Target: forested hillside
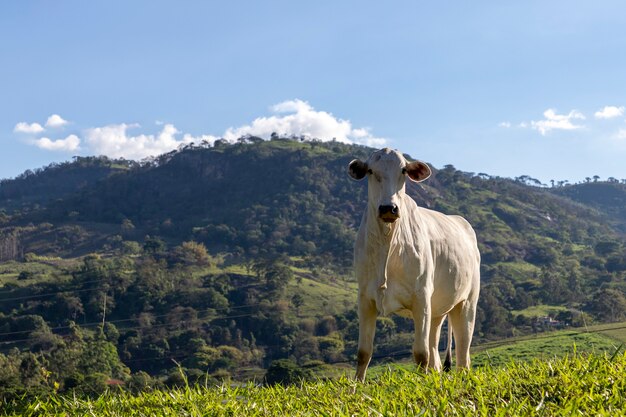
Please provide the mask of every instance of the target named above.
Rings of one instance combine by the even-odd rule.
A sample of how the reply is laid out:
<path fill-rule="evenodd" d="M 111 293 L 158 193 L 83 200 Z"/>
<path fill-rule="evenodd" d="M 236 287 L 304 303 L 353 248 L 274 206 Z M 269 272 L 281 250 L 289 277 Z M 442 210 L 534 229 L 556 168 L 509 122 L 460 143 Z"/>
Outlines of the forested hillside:
<path fill-rule="evenodd" d="M 607 215 L 613 225 L 624 234 L 626 234 L 626 180 L 622 180 L 621 184 L 616 178 L 612 178 L 604 182 L 591 182 L 588 178 L 587 182 L 566 187 L 561 187 L 555 190 L 557 194 L 562 195 L 588 206 L 590 206 Z"/>
<path fill-rule="evenodd" d="M 143 163 L 83 157 L 69 163 L 51 166 L 0 183 L 0 388 L 4 392 L 78 388 L 97 392 L 109 383 L 134 387 L 177 382 L 176 360 L 190 375 L 243 378 L 260 374 L 274 359 L 290 359 L 301 366 L 326 371 L 325 365 L 353 360 L 357 331 L 355 307 L 356 289 L 351 270 L 353 241 L 367 197 L 365 182 L 350 181 L 345 169 L 352 158 L 366 158 L 372 149 L 338 143 L 277 139 L 268 142 L 249 136 L 232 145 L 219 140 L 214 146 L 190 146 Z M 626 320 L 626 257 L 621 200 L 626 192 L 626 184 L 600 182 L 549 189 L 530 186 L 518 181 L 463 172 L 447 165 L 422 184 L 409 183 L 408 192 L 420 205 L 467 218 L 476 228 L 483 258 L 482 287 L 477 326 L 477 341 L 533 332 L 559 326 Z M 377 354 L 410 348 L 413 323 L 398 317 L 378 319 Z M 537 316 L 549 314 L 554 321 L 537 320 Z M 594 192 L 608 196 L 601 205 Z"/>

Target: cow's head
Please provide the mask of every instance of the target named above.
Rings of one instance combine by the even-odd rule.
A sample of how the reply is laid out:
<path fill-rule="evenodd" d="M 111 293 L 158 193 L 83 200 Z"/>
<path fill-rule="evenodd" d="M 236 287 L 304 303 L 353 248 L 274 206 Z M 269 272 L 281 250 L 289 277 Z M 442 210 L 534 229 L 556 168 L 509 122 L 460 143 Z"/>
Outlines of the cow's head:
<path fill-rule="evenodd" d="M 348 172 L 353 179 L 360 180 L 368 176 L 368 198 L 370 206 L 377 211 L 380 220 L 387 223 L 393 223 L 400 217 L 402 196 L 405 191 L 405 177 L 416 182 L 420 182 L 428 178 L 431 174 L 431 170 L 427 164 L 419 161 L 409 162 L 398 151 L 385 148 L 373 153 L 366 162 L 356 160 L 350 161 Z"/>

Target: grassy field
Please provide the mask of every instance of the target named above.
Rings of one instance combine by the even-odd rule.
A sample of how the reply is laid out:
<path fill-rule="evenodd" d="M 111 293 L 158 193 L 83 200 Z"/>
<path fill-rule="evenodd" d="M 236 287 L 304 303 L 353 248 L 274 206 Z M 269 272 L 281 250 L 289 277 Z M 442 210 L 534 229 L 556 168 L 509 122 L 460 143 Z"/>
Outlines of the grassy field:
<path fill-rule="evenodd" d="M 624 415 L 626 411 L 626 381 L 624 374 L 626 354 L 612 356 L 575 356 L 545 361 L 523 362 L 500 367 L 477 368 L 469 372 L 433 373 L 420 373 L 397 369 L 369 378 L 363 385 L 345 377 L 334 381 L 305 382 L 299 385 L 266 387 L 253 384 L 244 385 L 198 386 L 166 391 L 159 390 L 137 394 L 110 392 L 93 399 L 70 396 L 57 396 L 5 404 L 1 408 L 0 415 L 9 416 L 264 416 L 400 416 L 413 415 L 436 416 L 517 416 L 588 415 L 611 416 Z"/>
<path fill-rule="evenodd" d="M 308 278 L 302 278 L 302 282 L 298 284 L 291 282 L 287 287 L 287 294 L 290 298 L 293 294 L 299 293 L 303 295 L 304 303 L 299 310 L 299 316 L 304 317 L 318 316 L 321 314 L 333 314 L 338 313 L 352 307 L 355 303 L 357 291 L 357 284 L 348 282 L 330 283 L 319 282 Z"/>
<path fill-rule="evenodd" d="M 443 375 L 418 373 L 410 360 L 371 367 L 367 384 L 357 384 L 346 376 L 353 375 L 353 362 L 335 368 L 336 373 L 344 376 L 324 381 L 303 383 L 299 386 L 283 387 L 262 387 L 253 383 L 247 385 L 195 386 L 171 390 L 158 390 L 136 394 L 113 391 L 97 398 L 82 398 L 71 395 L 24 399 L 9 403 L 0 403 L 0 415 L 45 416 L 49 415 L 146 416 L 294 415 L 575 415 L 626 415 L 626 386 L 624 375 L 626 360 L 623 345 L 626 341 L 626 323 L 613 323 L 578 329 L 568 329 L 481 344 L 472 348 L 473 368 L 471 372 L 455 372 Z M 353 305 L 356 297 L 356 283 L 319 276 L 306 268 L 293 267 L 294 275 L 301 283 L 291 282 L 286 290 L 288 296 L 298 293 L 304 294 L 304 302 L 296 314 L 301 318 L 322 314 L 333 314 Z M 66 269 L 76 265 L 53 259 L 39 259 L 25 264 L 9 263 L 0 268 L 0 282 L 21 285 L 25 282 L 46 281 L 67 274 Z M 229 272 L 245 275 L 249 273 L 242 265 L 223 266 L 196 271 L 200 275 L 218 272 Z M 560 307 L 539 306 L 524 312 L 533 317 L 553 313 Z M 29 281 L 20 281 L 16 278 L 22 270 L 33 274 Z M 254 369 L 249 375 L 259 375 L 259 369 Z"/>
<path fill-rule="evenodd" d="M 477 347 L 473 356 L 473 364 L 477 366 L 492 365 L 505 365 L 513 362 L 526 361 L 534 359 L 545 360 L 567 356 L 579 352 L 598 354 L 613 354 L 620 345 L 617 341 L 610 337 L 597 333 L 561 332 L 554 332 L 554 334 L 544 334 L 539 338 L 523 340 L 514 343 L 504 341 L 500 344 L 487 344 Z"/>
<path fill-rule="evenodd" d="M 529 362 L 535 360 L 543 361 L 563 358 L 577 354 L 602 356 L 606 355 L 611 356 L 626 349 L 626 322 L 620 322 L 565 330 L 553 331 L 489 342 L 472 346 L 471 353 L 473 368 L 495 367 L 506 366 L 514 363 Z M 398 360 L 391 364 L 373 364 L 368 372 L 374 375 L 379 375 L 389 369 L 402 369 L 414 372 L 415 368 L 411 358 L 410 346 L 408 342 L 405 354 L 399 355 L 404 359 Z"/>
<path fill-rule="evenodd" d="M 547 360 L 555 357 L 559 358 L 576 353 L 580 353 L 601 355 L 606 354 L 611 355 L 626 343 L 626 322 L 619 322 L 571 329 L 547 332 L 515 338 L 511 338 L 479 345 L 472 348 L 472 357 L 474 365 L 479 366 L 488 365 L 501 365 L 516 361 L 526 361 L 534 359 Z"/>
<path fill-rule="evenodd" d="M 536 305 L 527 308 L 523 310 L 512 310 L 511 312 L 514 316 L 520 314 L 526 317 L 534 318 L 535 317 L 542 317 L 549 316 L 553 317 L 560 312 L 567 311 L 567 307 L 563 306 L 540 305 Z"/>
<path fill-rule="evenodd" d="M 602 334 L 612 338 L 617 341 L 626 344 L 626 321 L 621 323 L 616 323 L 597 325 L 589 327 L 588 330 Z"/>

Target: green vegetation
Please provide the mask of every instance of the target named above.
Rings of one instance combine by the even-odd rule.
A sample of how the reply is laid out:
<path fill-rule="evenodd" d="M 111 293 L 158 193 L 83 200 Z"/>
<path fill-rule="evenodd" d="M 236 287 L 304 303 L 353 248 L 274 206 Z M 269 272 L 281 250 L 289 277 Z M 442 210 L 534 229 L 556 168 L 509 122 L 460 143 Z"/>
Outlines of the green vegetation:
<path fill-rule="evenodd" d="M 533 318 L 540 317 L 556 317 L 560 313 L 567 312 L 567 308 L 564 306 L 537 305 L 536 305 L 535 306 L 531 306 L 525 309 L 511 312 L 514 315 L 520 315 L 524 317 L 529 317 Z"/>
<path fill-rule="evenodd" d="M 279 385 L 261 387 L 255 384 L 235 385 L 188 385 L 172 390 L 150 390 L 137 394 L 111 391 L 95 398 L 56 395 L 26 402 L 15 400 L 5 405 L 3 415 L 39 416 L 52 415 L 140 416 L 145 415 L 180 416 L 220 416 L 224 415 L 271 416 L 329 415 L 338 416 L 364 415 L 499 416 L 588 415 L 609 416 L 622 415 L 626 410 L 626 381 L 623 377 L 626 355 L 622 354 L 613 356 L 576 356 L 529 363 L 513 363 L 501 368 L 485 367 L 468 372 L 436 373 L 423 374 L 397 369 L 384 373 L 361 384 L 345 378 L 285 386 Z"/>
<path fill-rule="evenodd" d="M 530 362 L 534 360 L 544 361 L 579 354 L 602 355 L 606 354 L 610 356 L 622 350 L 626 344 L 626 322 L 622 322 L 571 329 L 552 331 L 488 342 L 473 346 L 471 351 L 473 367 L 496 366 L 503 366 L 511 363 Z M 396 361 L 393 365 L 385 364 L 372 366 L 369 372 L 372 375 L 377 375 L 392 366 L 393 369 L 400 368 L 407 370 L 414 370 L 415 366 L 411 358 L 411 353 L 408 348 L 393 355 Z"/>
<path fill-rule="evenodd" d="M 0 394 L 6 398 L 57 392 L 95 395 L 115 385 L 126 388 L 180 386 L 179 363 L 190 382 L 261 379 L 272 363 L 287 375 L 332 375 L 336 365 L 352 363 L 358 332 L 355 308 L 356 286 L 352 273 L 352 246 L 366 200 L 366 184 L 349 180 L 345 170 L 351 158 L 366 158 L 372 150 L 361 146 L 277 138 L 268 142 L 248 136 L 234 144 L 192 145 L 142 163 L 91 157 L 53 165 L 0 183 Z M 482 255 L 482 288 L 477 317 L 475 346 L 513 336 L 530 336 L 560 329 L 626 320 L 626 249 L 619 206 L 626 184 L 585 183 L 585 194 L 567 194 L 580 185 L 548 189 L 529 186 L 522 181 L 462 172 L 448 165 L 420 185 L 410 183 L 406 191 L 422 206 L 466 217 L 476 228 Z M 396 316 L 377 320 L 376 356 L 386 359 L 411 348 L 413 322 Z M 557 335 L 551 345 L 537 345 L 529 339 L 523 353 L 492 347 L 486 360 L 477 354 L 477 363 L 499 363 L 544 351 L 543 359 L 574 349 Z M 577 351 L 609 352 L 612 342 L 589 335 L 576 337 Z M 621 330 L 614 329 L 601 333 L 620 338 Z"/>
<path fill-rule="evenodd" d="M 564 357 L 579 352 L 585 352 L 600 355 L 605 353 L 611 356 L 621 345 L 615 340 L 600 334 L 574 331 L 572 332 L 557 332 L 553 334 L 542 334 L 536 338 L 530 338 L 504 344 L 502 343 L 485 344 L 477 347 L 477 352 L 473 359 L 474 365 L 479 366 L 488 364 L 493 366 L 504 365 L 515 362 L 528 361 L 532 359 L 545 360 Z"/>

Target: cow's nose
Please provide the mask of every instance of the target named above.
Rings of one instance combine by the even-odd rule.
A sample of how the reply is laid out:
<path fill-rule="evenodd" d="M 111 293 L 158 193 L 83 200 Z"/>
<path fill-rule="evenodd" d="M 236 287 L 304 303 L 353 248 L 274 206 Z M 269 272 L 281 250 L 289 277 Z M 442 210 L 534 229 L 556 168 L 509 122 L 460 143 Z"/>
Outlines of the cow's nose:
<path fill-rule="evenodd" d="M 379 214 L 381 215 L 389 213 L 394 215 L 398 213 L 398 209 L 397 205 L 393 204 L 391 205 L 380 205 L 379 208 Z"/>
<path fill-rule="evenodd" d="M 382 220 L 387 221 L 394 221 L 399 217 L 398 210 L 398 206 L 394 204 L 390 205 L 380 205 L 379 208 L 379 216 Z"/>

